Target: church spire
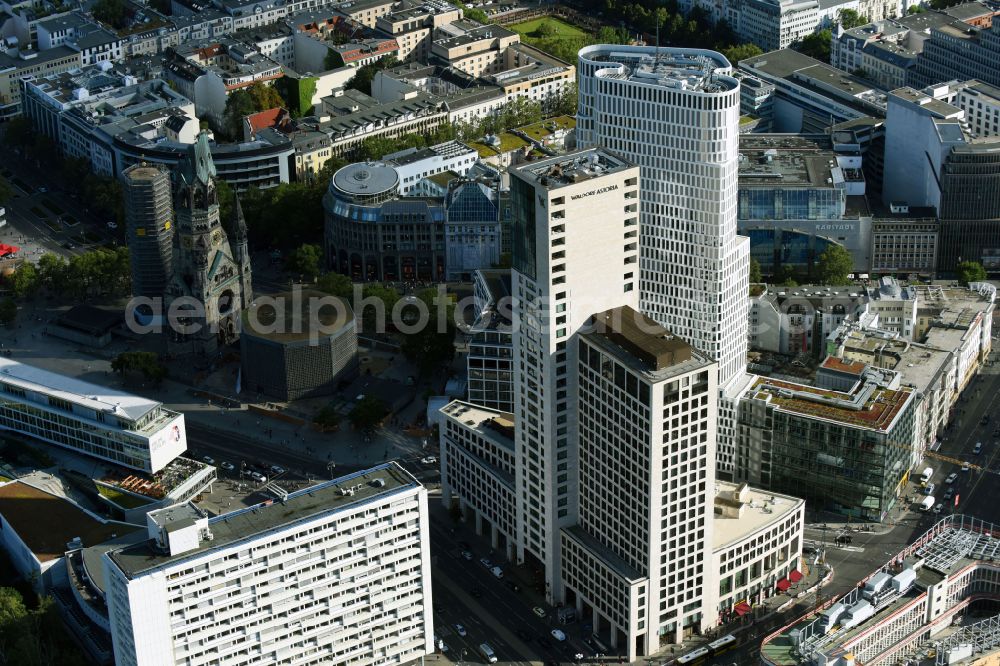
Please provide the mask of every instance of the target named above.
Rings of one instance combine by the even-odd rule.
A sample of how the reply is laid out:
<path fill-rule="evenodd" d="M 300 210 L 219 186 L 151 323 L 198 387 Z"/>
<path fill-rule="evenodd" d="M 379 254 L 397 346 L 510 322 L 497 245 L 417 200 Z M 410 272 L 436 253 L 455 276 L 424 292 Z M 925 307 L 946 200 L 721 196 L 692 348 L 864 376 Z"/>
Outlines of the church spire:
<path fill-rule="evenodd" d="M 195 142 L 189 146 L 188 152 L 180 165 L 180 180 L 189 186 L 199 183 L 208 186 L 216 176 L 216 169 L 213 161 L 209 144 L 207 131 L 202 130 L 199 134 Z"/>
<path fill-rule="evenodd" d="M 233 227 L 232 225 L 234 243 L 239 244 L 243 244 L 247 242 L 247 232 L 244 213 L 243 212 L 239 195 L 234 193 L 235 201 Z"/>

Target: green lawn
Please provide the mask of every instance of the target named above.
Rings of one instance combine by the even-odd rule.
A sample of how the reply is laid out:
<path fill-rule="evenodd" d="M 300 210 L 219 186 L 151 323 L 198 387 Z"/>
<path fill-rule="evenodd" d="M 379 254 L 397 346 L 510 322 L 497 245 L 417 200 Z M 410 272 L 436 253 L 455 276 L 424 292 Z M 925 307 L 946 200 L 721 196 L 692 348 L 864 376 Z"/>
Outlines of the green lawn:
<path fill-rule="evenodd" d="M 505 132 L 499 135 L 500 141 L 499 147 L 490 146 L 481 142 L 470 142 L 469 145 L 478 152 L 480 156 L 484 158 L 518 149 L 523 147 L 529 145 L 524 139 L 508 132 Z"/>
<path fill-rule="evenodd" d="M 536 33 L 542 23 L 547 23 L 556 28 L 556 32 L 553 37 L 561 39 L 567 39 L 588 38 L 592 35 L 586 31 L 572 24 L 566 22 L 554 17 L 543 17 L 520 23 L 513 24 L 505 27 L 524 36 L 532 38 L 541 38 L 545 36 Z"/>
<path fill-rule="evenodd" d="M 517 129 L 536 141 L 540 141 L 551 134 L 558 129 L 571 129 L 575 127 L 576 123 L 574 118 L 567 116 L 560 116 L 558 117 L 550 118 L 534 124 Z"/>

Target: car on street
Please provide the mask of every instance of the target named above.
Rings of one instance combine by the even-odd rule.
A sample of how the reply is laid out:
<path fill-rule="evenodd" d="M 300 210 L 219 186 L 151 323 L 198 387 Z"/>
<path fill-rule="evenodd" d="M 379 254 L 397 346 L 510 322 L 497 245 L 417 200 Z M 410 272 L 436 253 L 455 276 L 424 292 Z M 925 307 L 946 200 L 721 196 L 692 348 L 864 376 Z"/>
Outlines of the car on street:
<path fill-rule="evenodd" d="M 48 191 L 47 187 L 39 187 L 38 190 L 39 193 L 47 193 Z"/>
<path fill-rule="evenodd" d="M 270 471 L 276 475 L 286 473 L 286 469 L 278 465 L 270 465 Z"/>
<path fill-rule="evenodd" d="M 498 579 L 502 579 L 504 574 L 500 566 L 493 566 L 490 570 L 493 575 Z"/>
<path fill-rule="evenodd" d="M 429 465 L 433 465 L 437 463 L 437 458 L 433 456 L 426 456 L 428 457 L 421 458 L 420 461 L 422 464 Z"/>
<path fill-rule="evenodd" d="M 540 618 L 546 618 L 546 611 L 541 607 L 537 606 L 532 609 L 534 614 Z"/>
<path fill-rule="evenodd" d="M 107 227 L 112 230 L 114 230 L 118 228 L 118 224 L 112 221 L 108 221 L 110 222 L 107 222 Z"/>
<path fill-rule="evenodd" d="M 564 632 L 558 629 L 554 629 L 549 633 L 558 641 L 566 641 L 566 636 Z"/>
<path fill-rule="evenodd" d="M 267 481 L 267 477 L 263 474 L 259 472 L 255 471 L 250 471 L 250 477 L 259 483 L 264 483 Z"/>
<path fill-rule="evenodd" d="M 982 450 L 982 442 L 977 442 L 974 447 L 973 449 L 973 453 L 976 454 L 980 454 Z"/>
<path fill-rule="evenodd" d="M 933 509 L 933 513 L 938 514 L 942 513 L 943 507 L 943 503 L 938 503 Z"/>
<path fill-rule="evenodd" d="M 508 579 L 505 583 L 508 588 L 515 592 L 519 592 L 521 588 L 514 582 L 513 581 Z"/>
<path fill-rule="evenodd" d="M 961 467 L 961 472 L 965 473 L 970 471 L 970 466 L 967 462 Z"/>
<path fill-rule="evenodd" d="M 467 636 L 467 632 L 463 625 L 459 624 L 455 624 L 454 627 L 456 632 L 459 636 L 463 637 Z"/>
<path fill-rule="evenodd" d="M 480 564 L 489 569 L 493 566 L 491 562 L 488 558 L 483 557 L 479 559 Z"/>
<path fill-rule="evenodd" d="M 945 482 L 948 486 L 952 484 L 956 481 L 958 477 L 958 473 L 951 473 L 947 478 L 946 476 Z"/>
<path fill-rule="evenodd" d="M 945 493 L 942 498 L 944 501 L 948 501 L 952 499 L 954 495 L 954 490 L 953 488 L 949 488 Z"/>
<path fill-rule="evenodd" d="M 203 462 L 210 465 L 214 465 L 215 461 L 214 460 L 211 456 L 206 455 L 202 457 Z"/>
<path fill-rule="evenodd" d="M 225 470 L 230 472 L 235 470 L 235 466 L 231 463 L 227 461 L 223 461 L 220 463 L 220 467 Z"/>
<path fill-rule="evenodd" d="M 473 554 L 470 552 L 472 551 L 464 550 L 461 554 L 464 559 L 470 562 L 473 558 Z"/>
<path fill-rule="evenodd" d="M 64 249 L 69 249 L 71 250 L 76 248 L 75 244 L 71 242 L 67 242 L 63 244 Z"/>

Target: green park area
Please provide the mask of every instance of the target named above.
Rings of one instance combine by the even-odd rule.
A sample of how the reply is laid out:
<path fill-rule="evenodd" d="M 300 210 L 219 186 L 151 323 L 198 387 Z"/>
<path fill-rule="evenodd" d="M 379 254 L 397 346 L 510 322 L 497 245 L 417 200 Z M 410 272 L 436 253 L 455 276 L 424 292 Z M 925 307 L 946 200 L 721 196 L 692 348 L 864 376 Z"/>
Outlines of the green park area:
<path fill-rule="evenodd" d="M 508 28 L 530 39 L 558 38 L 563 39 L 577 39 L 591 37 L 588 32 L 574 25 L 554 17 L 542 17 L 535 19 L 510 25 Z"/>

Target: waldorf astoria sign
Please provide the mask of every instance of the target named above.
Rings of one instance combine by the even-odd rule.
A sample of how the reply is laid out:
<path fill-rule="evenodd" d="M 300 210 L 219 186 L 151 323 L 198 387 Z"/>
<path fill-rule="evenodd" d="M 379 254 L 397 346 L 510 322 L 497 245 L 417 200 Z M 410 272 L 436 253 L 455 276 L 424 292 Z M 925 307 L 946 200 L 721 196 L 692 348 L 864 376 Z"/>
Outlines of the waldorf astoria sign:
<path fill-rule="evenodd" d="M 613 191 L 618 189 L 618 185 L 614 184 L 587 192 L 579 194 L 573 195 L 569 198 L 572 200 L 576 200 L 594 195 L 601 194 L 609 191 Z"/>

